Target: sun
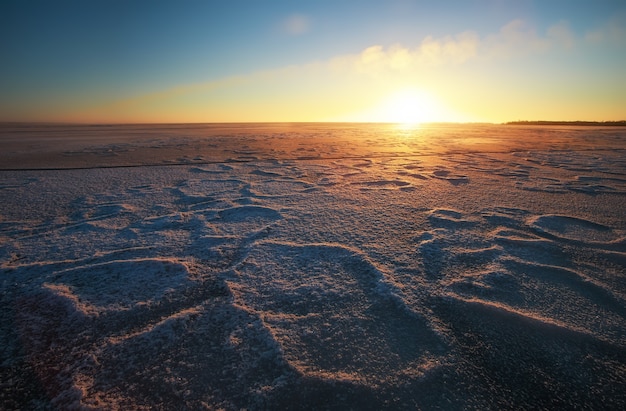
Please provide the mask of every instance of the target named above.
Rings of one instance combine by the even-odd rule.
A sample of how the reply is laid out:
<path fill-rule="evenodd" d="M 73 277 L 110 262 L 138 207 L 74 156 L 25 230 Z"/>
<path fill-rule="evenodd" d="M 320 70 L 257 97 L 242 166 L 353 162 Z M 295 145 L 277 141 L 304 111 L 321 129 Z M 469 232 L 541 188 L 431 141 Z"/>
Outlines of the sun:
<path fill-rule="evenodd" d="M 446 115 L 440 103 L 431 95 L 423 91 L 412 89 L 405 89 L 393 93 L 384 99 L 377 111 L 377 116 L 380 121 L 408 125 L 435 122 L 446 121 Z"/>
<path fill-rule="evenodd" d="M 395 123 L 399 128 L 410 129 L 416 128 L 425 123 L 447 123 L 472 121 L 468 116 L 463 114 L 444 102 L 431 92 L 424 89 L 409 87 L 399 87 L 384 92 L 380 92 L 367 99 L 369 103 L 361 111 L 357 111 L 342 117 L 338 121 L 374 122 L 383 123 Z"/>

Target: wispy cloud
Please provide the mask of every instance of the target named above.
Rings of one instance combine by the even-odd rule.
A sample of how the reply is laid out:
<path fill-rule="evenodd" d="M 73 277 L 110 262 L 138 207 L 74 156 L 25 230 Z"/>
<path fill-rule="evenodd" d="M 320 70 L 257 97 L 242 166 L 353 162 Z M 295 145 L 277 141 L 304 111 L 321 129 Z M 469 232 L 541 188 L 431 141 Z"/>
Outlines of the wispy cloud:
<path fill-rule="evenodd" d="M 586 32 L 585 37 L 586 41 L 592 44 L 597 44 L 605 42 L 609 42 L 626 46 L 626 12 L 613 17 L 606 25 Z"/>
<path fill-rule="evenodd" d="M 385 71 L 400 71 L 426 69 L 446 65 L 459 65 L 473 59 L 487 58 L 492 59 L 503 59 L 537 53 L 544 53 L 552 50 L 573 48 L 576 43 L 576 38 L 566 22 L 560 22 L 548 28 L 544 33 L 540 34 L 531 26 L 521 20 L 514 20 L 505 25 L 496 33 L 482 37 L 475 31 L 466 31 L 456 35 L 437 38 L 428 35 L 415 47 L 409 47 L 399 44 L 386 47 L 379 45 L 370 46 L 358 54 L 339 56 L 330 60 L 329 65 L 336 70 L 350 69 L 357 72 L 375 74 Z"/>
<path fill-rule="evenodd" d="M 481 53 L 487 56 L 502 58 L 538 53 L 542 53 L 558 49 L 568 49 L 573 47 L 576 43 L 576 39 L 567 22 L 563 21 L 557 23 L 549 27 L 544 33 L 540 33 L 533 27 L 522 20 L 513 20 L 501 28 L 499 32 L 485 37 L 481 42 Z"/>
<path fill-rule="evenodd" d="M 536 29 L 521 20 L 514 20 L 503 26 L 497 33 L 481 37 L 474 31 L 467 31 L 451 36 L 436 37 L 427 35 L 415 48 L 399 44 L 389 46 L 373 45 L 357 53 L 337 56 L 326 61 L 290 67 L 292 71 L 298 68 L 308 70 L 312 67 L 337 71 L 348 70 L 352 72 L 376 74 L 382 71 L 403 71 L 419 69 L 427 69 L 448 65 L 460 65 L 468 61 L 478 59 L 506 59 L 511 57 L 545 53 L 550 51 L 570 49 L 577 44 L 578 40 L 565 21 L 559 22 L 551 26 L 541 34 Z M 613 27 L 610 31 L 615 34 L 618 30 Z"/>
<path fill-rule="evenodd" d="M 304 15 L 300 14 L 294 14 L 287 17 L 282 23 L 282 27 L 283 31 L 290 35 L 295 35 L 293 36 L 301 35 L 308 32 L 311 27 L 311 22 L 310 18 Z"/>
<path fill-rule="evenodd" d="M 431 67 L 446 64 L 460 64 L 476 56 L 479 44 L 479 36 L 474 32 L 469 31 L 453 36 L 449 36 L 438 39 L 428 36 L 416 47 L 412 48 L 397 44 L 386 48 L 380 45 L 370 46 L 358 54 L 341 56 L 331 59 L 328 64 L 334 70 L 350 69 L 362 73 L 369 73 L 373 74 L 388 70 L 397 71 L 411 70 L 420 67 Z"/>
<path fill-rule="evenodd" d="M 548 28 L 547 34 L 548 38 L 552 45 L 559 47 L 559 46 L 566 49 L 570 49 L 574 47 L 577 40 L 575 35 L 566 21 L 562 21 Z"/>

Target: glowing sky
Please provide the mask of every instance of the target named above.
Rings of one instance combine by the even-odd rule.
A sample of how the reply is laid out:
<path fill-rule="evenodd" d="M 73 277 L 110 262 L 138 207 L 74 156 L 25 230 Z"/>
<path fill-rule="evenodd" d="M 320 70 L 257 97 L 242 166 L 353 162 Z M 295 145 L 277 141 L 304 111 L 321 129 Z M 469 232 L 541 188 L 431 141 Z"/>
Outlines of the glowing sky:
<path fill-rule="evenodd" d="M 310 121 L 477 121 L 500 122 L 514 120 L 621 120 L 626 118 L 626 1 L 532 1 L 518 0 L 450 1 L 368 0 L 294 1 L 116 1 L 51 1 L 5 0 L 0 3 L 0 121 L 153 122 Z"/>

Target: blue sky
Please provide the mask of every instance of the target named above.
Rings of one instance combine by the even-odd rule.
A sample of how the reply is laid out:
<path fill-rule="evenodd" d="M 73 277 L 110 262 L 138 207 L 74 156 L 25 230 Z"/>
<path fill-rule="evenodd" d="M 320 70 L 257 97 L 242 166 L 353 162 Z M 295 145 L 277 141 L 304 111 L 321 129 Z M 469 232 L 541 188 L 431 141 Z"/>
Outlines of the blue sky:
<path fill-rule="evenodd" d="M 530 105 L 529 87 L 536 87 L 536 97 L 555 101 L 545 115 L 558 115 L 556 93 L 573 93 L 571 97 L 580 100 L 576 117 L 592 102 L 605 104 L 607 121 L 626 111 L 624 93 L 626 81 L 626 2 L 618 1 L 285 1 L 3 1 L 0 5 L 0 30 L 2 65 L 0 69 L 0 120 L 45 121 L 176 121 L 176 115 L 167 115 L 168 102 L 181 121 L 216 121 L 380 120 L 381 101 L 404 88 L 421 95 L 413 103 L 430 105 L 434 101 L 455 108 L 439 110 L 440 121 L 448 113 L 451 120 L 505 121 L 504 114 L 490 115 L 488 107 L 472 113 L 467 101 L 484 93 L 497 112 L 498 88 L 507 88 L 517 111 L 514 119 L 542 114 L 535 109 L 524 113 L 524 104 Z M 424 44 L 457 45 L 464 32 L 475 53 L 437 63 L 437 67 L 426 70 L 422 59 L 400 73 L 375 73 L 339 74 L 325 67 L 333 62 L 354 59 L 372 46 L 384 50 L 380 58 L 391 58 L 391 49 L 415 51 Z M 324 97 L 343 101 L 344 113 L 336 107 L 336 115 L 310 105 L 313 100 L 324 106 Z M 308 115 L 284 109 L 289 101 L 302 105 Z M 370 101 L 371 109 L 349 101 L 349 95 Z M 127 99 L 144 102 L 126 105 L 124 110 L 110 108 Z M 159 103 L 145 104 L 145 96 L 161 94 Z M 228 102 L 231 111 L 214 110 L 221 100 Z M 602 113 L 590 106 L 590 119 L 601 119 Z M 366 96 L 357 91 L 369 87 L 377 90 Z M 456 84 L 457 94 L 445 89 L 447 84 Z M 290 70 L 287 80 L 280 82 L 283 70 Z M 227 80 L 233 77 L 240 79 L 234 86 Z"/>

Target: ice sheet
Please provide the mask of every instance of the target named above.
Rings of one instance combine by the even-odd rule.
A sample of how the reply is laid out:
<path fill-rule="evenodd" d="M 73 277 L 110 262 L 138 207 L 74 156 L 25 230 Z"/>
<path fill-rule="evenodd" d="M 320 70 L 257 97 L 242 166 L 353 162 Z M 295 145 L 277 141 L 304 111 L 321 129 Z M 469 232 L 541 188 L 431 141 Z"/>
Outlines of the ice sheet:
<path fill-rule="evenodd" d="M 626 404 L 626 134 L 622 129 L 451 126 L 409 131 L 374 125 L 310 125 L 217 127 L 184 135 L 181 127 L 118 126 L 93 138 L 66 139 L 59 129 L 57 154 L 46 145 L 51 134 L 28 131 L 28 144 L 41 144 L 42 160 L 27 161 L 28 148 L 2 152 L 0 230 L 2 397 L 4 408 L 199 409 L 305 409 L 620 408 Z"/>

